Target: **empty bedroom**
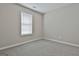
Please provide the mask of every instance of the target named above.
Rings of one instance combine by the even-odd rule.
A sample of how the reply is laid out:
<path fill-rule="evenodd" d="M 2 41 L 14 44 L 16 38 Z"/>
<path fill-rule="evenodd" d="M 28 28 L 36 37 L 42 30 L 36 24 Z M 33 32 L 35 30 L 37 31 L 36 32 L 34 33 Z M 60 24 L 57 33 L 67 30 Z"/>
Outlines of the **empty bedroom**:
<path fill-rule="evenodd" d="M 0 3 L 0 56 L 79 56 L 79 3 Z"/>

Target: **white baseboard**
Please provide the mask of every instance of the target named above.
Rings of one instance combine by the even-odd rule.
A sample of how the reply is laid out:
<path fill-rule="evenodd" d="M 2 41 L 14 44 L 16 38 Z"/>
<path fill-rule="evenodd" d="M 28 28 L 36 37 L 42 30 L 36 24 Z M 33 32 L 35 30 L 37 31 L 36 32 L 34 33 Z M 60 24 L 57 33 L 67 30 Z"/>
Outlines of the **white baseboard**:
<path fill-rule="evenodd" d="M 35 39 L 23 42 L 11 45 L 0 48 L 0 50 L 4 50 L 10 48 L 22 45 L 28 43 L 35 41 L 42 39 L 43 38 L 38 38 L 36 39 Z"/>
<path fill-rule="evenodd" d="M 63 41 L 53 39 L 47 38 L 44 39 L 48 40 L 59 43 L 71 46 L 76 47 L 78 47 L 79 49 L 79 45 L 77 44 L 72 43 Z"/>
<path fill-rule="evenodd" d="M 39 40 L 43 39 L 55 42 L 67 45 L 75 47 L 78 47 L 79 49 L 79 45 L 77 44 L 72 43 L 63 41 L 53 39 L 47 38 L 38 38 L 36 39 L 35 39 L 23 42 L 11 45 L 0 48 L 0 50 L 4 50 L 10 48 L 22 45 L 28 43 Z"/>

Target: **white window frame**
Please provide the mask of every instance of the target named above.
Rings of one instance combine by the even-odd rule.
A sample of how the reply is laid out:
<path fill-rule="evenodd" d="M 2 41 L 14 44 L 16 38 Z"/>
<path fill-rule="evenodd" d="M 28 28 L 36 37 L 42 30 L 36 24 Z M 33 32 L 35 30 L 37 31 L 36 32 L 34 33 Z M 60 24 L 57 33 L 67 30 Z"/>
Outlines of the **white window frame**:
<path fill-rule="evenodd" d="M 32 30 L 33 32 L 32 27 L 33 25 L 32 24 L 32 15 L 25 12 L 21 12 L 21 35 L 32 35 Z M 27 22 L 24 22 L 25 18 L 24 19 L 25 15 L 26 17 L 30 17 L 31 18 L 27 18 L 30 20 L 31 20 L 31 21 Z M 30 30 L 27 31 L 26 28 L 27 30 L 27 25 L 29 30 L 30 28 Z M 22 29 L 25 28 L 25 30 Z M 25 27 L 24 28 L 24 26 L 25 26 Z M 26 19 L 26 20 L 27 20 L 27 19 Z"/>

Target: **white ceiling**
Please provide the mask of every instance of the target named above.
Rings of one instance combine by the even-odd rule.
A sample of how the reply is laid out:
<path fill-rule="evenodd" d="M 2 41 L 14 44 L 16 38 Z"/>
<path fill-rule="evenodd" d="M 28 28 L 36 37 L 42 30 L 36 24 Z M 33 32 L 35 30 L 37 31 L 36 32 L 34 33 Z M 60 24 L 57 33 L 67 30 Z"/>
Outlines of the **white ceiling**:
<path fill-rule="evenodd" d="M 42 13 L 46 13 L 52 10 L 62 7 L 70 5 L 70 3 L 21 3 L 21 5 L 22 5 L 29 8 Z"/>

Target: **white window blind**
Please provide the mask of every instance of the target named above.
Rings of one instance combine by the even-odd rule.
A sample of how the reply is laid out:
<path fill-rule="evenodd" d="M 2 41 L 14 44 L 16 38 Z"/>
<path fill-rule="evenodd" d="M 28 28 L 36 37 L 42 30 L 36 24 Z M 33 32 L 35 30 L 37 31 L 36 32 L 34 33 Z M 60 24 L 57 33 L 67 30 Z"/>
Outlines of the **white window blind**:
<path fill-rule="evenodd" d="M 21 35 L 25 35 L 32 34 L 32 15 L 30 14 L 24 13 L 26 12 L 21 12 Z"/>

